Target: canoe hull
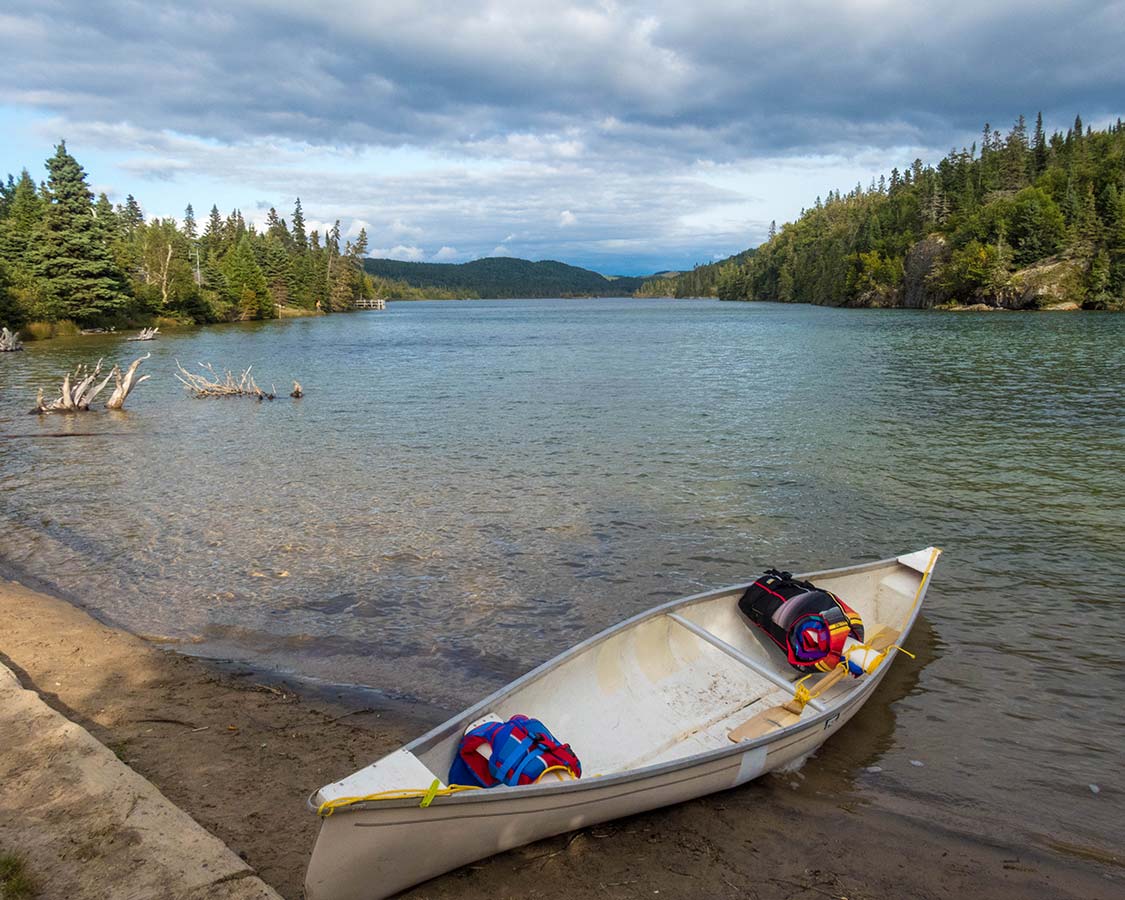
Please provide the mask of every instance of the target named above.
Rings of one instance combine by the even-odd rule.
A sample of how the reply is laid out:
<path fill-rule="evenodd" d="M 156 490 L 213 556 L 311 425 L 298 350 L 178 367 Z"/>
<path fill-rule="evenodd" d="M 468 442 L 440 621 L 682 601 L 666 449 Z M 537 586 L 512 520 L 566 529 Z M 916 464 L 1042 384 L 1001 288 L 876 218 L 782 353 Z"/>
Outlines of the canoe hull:
<path fill-rule="evenodd" d="M 306 877 L 307 900 L 379 900 L 471 862 L 548 837 L 727 790 L 787 766 L 814 752 L 858 711 L 885 674 L 885 668 L 854 692 L 845 704 L 766 741 L 751 742 L 747 749 L 733 745 L 727 752 L 673 766 L 655 766 L 649 771 L 641 770 L 624 779 L 591 780 L 578 783 L 573 789 L 549 794 L 543 791 L 497 793 L 473 803 L 435 804 L 425 810 L 416 806 L 368 806 L 324 818 Z"/>

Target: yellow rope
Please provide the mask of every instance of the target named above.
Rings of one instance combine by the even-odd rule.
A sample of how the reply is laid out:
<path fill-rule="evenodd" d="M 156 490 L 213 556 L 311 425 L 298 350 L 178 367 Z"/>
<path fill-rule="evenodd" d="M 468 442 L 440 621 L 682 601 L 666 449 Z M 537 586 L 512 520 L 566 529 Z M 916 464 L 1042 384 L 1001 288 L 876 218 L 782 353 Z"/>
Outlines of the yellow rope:
<path fill-rule="evenodd" d="M 464 785 L 452 785 L 442 788 L 440 780 L 435 778 L 428 789 L 408 789 L 390 790 L 362 796 L 342 797 L 322 803 L 316 808 L 319 816 L 328 817 L 337 809 L 364 802 L 384 801 L 421 798 L 420 808 L 428 808 L 437 796 L 450 796 L 459 792 L 485 789 L 478 786 Z M 573 776 L 573 771 L 563 764 L 547 767 L 534 782 L 538 783 L 548 774 L 555 771 L 565 771 Z"/>
<path fill-rule="evenodd" d="M 931 555 L 908 613 L 907 618 L 913 613 L 919 602 L 921 595 L 936 562 L 942 551 L 937 547 L 931 549 Z M 795 683 L 793 702 L 797 703 L 802 708 L 821 693 L 821 689 L 811 693 L 804 683 L 814 675 L 811 674 L 802 678 Z M 884 651 L 877 651 L 867 643 L 862 643 L 861 648 L 878 653 L 870 673 L 877 670 L 891 649 L 899 650 L 914 659 L 915 655 L 894 643 Z M 839 666 L 847 666 L 846 661 L 842 661 Z"/>
<path fill-rule="evenodd" d="M 439 779 L 435 779 L 429 789 L 408 789 L 390 790 L 362 796 L 342 797 L 323 802 L 317 809 L 318 815 L 325 817 L 329 816 L 337 809 L 360 803 L 372 801 L 383 801 L 422 798 L 421 808 L 427 808 L 437 796 L 449 796 L 463 791 L 482 790 L 479 786 L 459 785 L 451 785 L 443 788 Z"/>

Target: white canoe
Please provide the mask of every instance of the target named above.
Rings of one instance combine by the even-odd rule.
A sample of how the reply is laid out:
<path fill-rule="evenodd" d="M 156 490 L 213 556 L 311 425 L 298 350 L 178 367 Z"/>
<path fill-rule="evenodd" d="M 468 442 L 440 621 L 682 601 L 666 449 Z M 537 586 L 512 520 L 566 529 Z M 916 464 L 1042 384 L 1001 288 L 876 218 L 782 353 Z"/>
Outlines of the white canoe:
<path fill-rule="evenodd" d="M 314 794 L 309 805 L 339 804 L 324 818 L 306 876 L 308 900 L 376 900 L 483 857 L 553 835 L 728 789 L 811 754 L 857 712 L 879 683 L 897 651 L 893 646 L 872 674 L 840 680 L 820 695 L 811 679 L 813 697 L 798 716 L 770 713 L 792 699 L 799 674 L 787 664 L 782 651 L 744 621 L 737 608 L 745 583 L 673 601 L 633 617 L 573 647 L 401 749 Z M 426 792 L 437 778 L 443 785 L 466 725 L 490 713 L 505 719 L 519 712 L 542 720 L 560 740 L 568 741 L 583 763 L 582 779 L 439 795 L 423 808 L 417 798 L 354 800 L 403 788 Z M 931 548 L 892 559 L 799 576 L 839 595 L 862 616 L 868 636 L 881 630 L 885 639 L 904 640 L 916 618 L 939 550 Z M 753 718 L 750 737 L 738 741 L 731 733 Z"/>

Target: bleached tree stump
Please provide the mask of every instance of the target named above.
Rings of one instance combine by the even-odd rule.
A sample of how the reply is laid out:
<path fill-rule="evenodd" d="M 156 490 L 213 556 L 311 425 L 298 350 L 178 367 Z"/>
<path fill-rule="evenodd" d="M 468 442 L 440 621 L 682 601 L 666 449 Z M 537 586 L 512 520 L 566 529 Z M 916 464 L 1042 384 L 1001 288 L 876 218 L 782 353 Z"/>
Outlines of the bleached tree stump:
<path fill-rule="evenodd" d="M 144 357 L 140 357 L 131 364 L 123 376 L 119 366 L 115 366 L 112 373 L 115 380 L 115 389 L 106 404 L 106 409 L 121 409 L 130 393 L 139 384 L 151 376 L 146 374 L 136 379 L 136 373 L 142 361 L 149 359 L 152 353 L 148 353 Z"/>
<path fill-rule="evenodd" d="M 23 345 L 18 336 L 18 332 L 12 332 L 7 327 L 3 327 L 0 331 L 0 352 L 8 352 L 19 351 L 24 349 Z"/>
<path fill-rule="evenodd" d="M 48 402 L 41 387 L 38 392 L 36 407 L 30 412 L 40 414 L 56 412 L 77 412 L 86 411 L 112 378 L 116 380 L 116 388 L 105 406 L 109 409 L 121 409 L 131 390 L 138 384 L 150 377 L 146 375 L 136 379 L 136 371 L 140 364 L 152 355 L 147 354 L 132 363 L 123 377 L 119 366 L 115 365 L 112 371 L 95 384 L 102 368 L 102 359 L 91 372 L 84 366 L 79 366 L 74 373 L 66 373 L 58 396 Z"/>

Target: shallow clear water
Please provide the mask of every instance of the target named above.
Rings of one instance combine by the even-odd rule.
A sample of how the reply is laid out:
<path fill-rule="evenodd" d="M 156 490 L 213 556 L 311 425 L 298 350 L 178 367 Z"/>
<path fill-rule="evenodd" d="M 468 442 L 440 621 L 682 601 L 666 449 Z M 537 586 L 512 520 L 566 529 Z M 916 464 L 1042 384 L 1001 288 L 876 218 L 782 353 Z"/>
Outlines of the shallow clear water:
<path fill-rule="evenodd" d="M 847 757 L 862 788 L 888 793 L 916 813 L 1064 843 L 1120 847 L 1123 833 L 1122 586 L 1125 582 L 1125 316 L 950 314 L 665 300 L 398 302 L 384 312 L 216 327 L 129 345 L 115 335 L 55 341 L 0 356 L 1 556 L 9 570 L 82 601 L 107 619 L 202 654 L 240 659 L 334 682 L 360 683 L 448 710 L 458 709 L 584 637 L 666 598 L 748 579 L 768 564 L 801 570 L 879 558 L 934 543 L 946 549 L 911 647 L 920 657 L 883 687 L 864 726 L 853 730 Z M 149 373 L 122 414 L 26 416 L 36 391 L 79 360 L 125 360 L 150 349 Z M 253 364 L 259 383 L 287 392 L 294 376 L 306 387 L 303 401 L 191 400 L 172 376 L 176 360 L 235 368 Z"/>

